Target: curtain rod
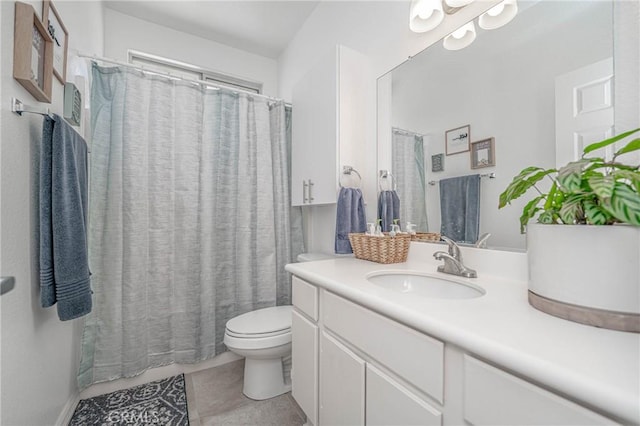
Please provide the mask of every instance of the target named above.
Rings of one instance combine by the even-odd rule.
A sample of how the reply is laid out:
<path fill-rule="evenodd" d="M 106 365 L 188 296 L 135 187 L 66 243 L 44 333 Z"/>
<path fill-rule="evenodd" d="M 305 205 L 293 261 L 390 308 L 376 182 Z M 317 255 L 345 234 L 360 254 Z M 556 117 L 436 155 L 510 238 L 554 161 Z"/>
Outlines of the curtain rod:
<path fill-rule="evenodd" d="M 396 127 L 392 127 L 392 132 L 396 132 L 407 136 L 418 136 L 423 137 L 427 135 L 416 132 Z"/>
<path fill-rule="evenodd" d="M 138 70 L 143 72 L 155 74 L 167 77 L 171 79 L 184 81 L 196 84 L 200 84 L 210 86 L 217 90 L 222 89 L 229 90 L 236 93 L 243 93 L 273 101 L 278 102 L 282 101 L 286 107 L 292 107 L 291 103 L 285 102 L 281 99 L 240 89 L 231 89 L 227 87 L 223 87 L 210 81 L 187 78 L 171 74 L 172 73 L 146 68 L 141 65 L 136 65 L 108 58 L 78 52 L 76 56 L 102 62 L 114 64 Z"/>

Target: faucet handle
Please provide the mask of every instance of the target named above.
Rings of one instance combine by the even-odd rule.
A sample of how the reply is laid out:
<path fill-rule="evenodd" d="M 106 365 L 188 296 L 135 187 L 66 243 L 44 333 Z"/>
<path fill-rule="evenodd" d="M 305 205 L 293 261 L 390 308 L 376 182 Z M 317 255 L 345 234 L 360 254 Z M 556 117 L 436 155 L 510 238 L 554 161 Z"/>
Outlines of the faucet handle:
<path fill-rule="evenodd" d="M 461 252 L 459 247 L 456 243 L 455 241 L 444 235 L 441 235 L 441 239 L 447 243 L 448 245 L 448 250 L 449 254 L 455 258 L 457 260 L 461 261 Z"/>
<path fill-rule="evenodd" d="M 487 241 L 491 235 L 490 233 L 483 233 L 478 239 L 475 244 L 475 247 L 480 248 L 486 248 L 487 246 Z"/>

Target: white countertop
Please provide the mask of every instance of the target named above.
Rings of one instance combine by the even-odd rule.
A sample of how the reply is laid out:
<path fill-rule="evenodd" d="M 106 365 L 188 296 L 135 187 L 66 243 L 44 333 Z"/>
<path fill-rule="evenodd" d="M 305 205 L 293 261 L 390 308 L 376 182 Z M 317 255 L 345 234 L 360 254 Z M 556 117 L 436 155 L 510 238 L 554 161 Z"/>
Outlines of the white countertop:
<path fill-rule="evenodd" d="M 410 256 L 406 263 L 386 265 L 349 258 L 345 258 L 287 265 L 286 270 L 297 276 L 411 327 L 464 349 L 580 402 L 626 423 L 640 423 L 640 334 L 607 330 L 580 324 L 557 318 L 534 309 L 527 302 L 527 285 L 525 281 L 485 274 L 477 264 L 464 262 L 478 270 L 478 279 L 464 279 L 436 272 L 437 263 L 429 259 L 418 261 Z M 428 272 L 444 278 L 470 282 L 483 288 L 487 293 L 480 298 L 451 300 L 413 297 L 379 287 L 367 281 L 365 277 L 369 273 L 386 270 Z"/>

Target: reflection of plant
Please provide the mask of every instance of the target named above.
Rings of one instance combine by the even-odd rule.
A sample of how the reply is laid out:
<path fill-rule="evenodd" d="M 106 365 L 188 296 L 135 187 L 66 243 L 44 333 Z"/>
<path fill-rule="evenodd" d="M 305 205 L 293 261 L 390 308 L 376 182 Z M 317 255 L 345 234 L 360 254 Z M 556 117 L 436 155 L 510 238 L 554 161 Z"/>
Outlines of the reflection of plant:
<path fill-rule="evenodd" d="M 523 195 L 532 187 L 538 192 L 537 196 L 527 203 L 520 218 L 521 232 L 523 232 L 528 221 L 538 214 L 538 222 L 545 224 L 579 224 L 602 225 L 617 223 L 627 223 L 640 226 L 640 165 L 628 165 L 617 162 L 618 156 L 640 150 L 640 138 L 635 138 L 616 152 L 611 160 L 607 161 L 600 157 L 585 157 L 588 153 L 607 146 L 638 132 L 639 128 L 602 141 L 591 144 L 584 148 L 582 158 L 559 169 L 544 169 L 537 167 L 527 167 L 518 174 L 499 197 L 499 209 Z M 535 185 L 547 176 L 553 181 L 548 193 L 544 193 Z"/>

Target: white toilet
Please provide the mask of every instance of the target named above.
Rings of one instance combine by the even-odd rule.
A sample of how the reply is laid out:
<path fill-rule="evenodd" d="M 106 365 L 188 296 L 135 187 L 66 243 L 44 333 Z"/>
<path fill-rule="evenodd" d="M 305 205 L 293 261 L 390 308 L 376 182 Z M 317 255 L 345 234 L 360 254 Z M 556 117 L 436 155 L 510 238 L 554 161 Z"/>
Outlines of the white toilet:
<path fill-rule="evenodd" d="M 285 379 L 283 369 L 283 358 L 289 357 L 291 353 L 291 319 L 292 305 L 265 308 L 249 312 L 233 318 L 227 322 L 224 339 L 224 343 L 231 352 L 245 357 L 244 379 L 243 394 L 254 400 L 265 400 L 282 394 L 291 390 L 291 386 Z M 306 253 L 298 256 L 299 262 L 332 258 L 331 255 L 312 253 Z"/>

